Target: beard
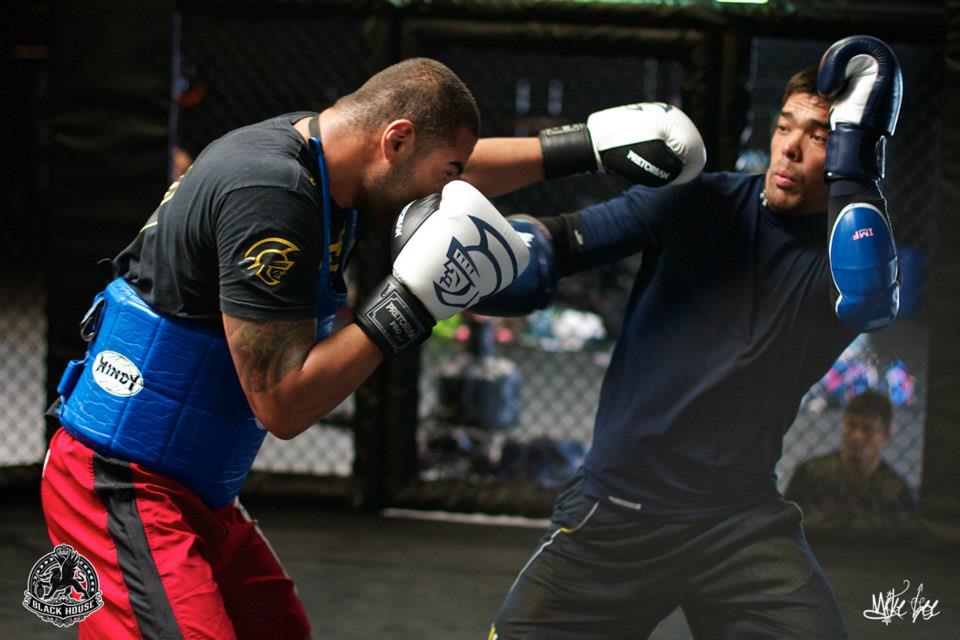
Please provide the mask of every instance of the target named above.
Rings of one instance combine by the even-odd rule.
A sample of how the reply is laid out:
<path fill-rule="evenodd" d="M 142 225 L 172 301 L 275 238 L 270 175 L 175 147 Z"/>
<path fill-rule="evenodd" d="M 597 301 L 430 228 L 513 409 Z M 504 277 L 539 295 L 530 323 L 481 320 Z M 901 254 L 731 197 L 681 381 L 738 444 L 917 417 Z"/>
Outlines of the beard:
<path fill-rule="evenodd" d="M 403 207 L 416 198 L 410 185 L 415 165 L 412 159 L 406 163 L 391 166 L 390 170 L 364 184 L 357 197 L 356 206 L 361 218 L 367 221 L 371 230 L 378 233 L 385 232 L 391 226 Z"/>

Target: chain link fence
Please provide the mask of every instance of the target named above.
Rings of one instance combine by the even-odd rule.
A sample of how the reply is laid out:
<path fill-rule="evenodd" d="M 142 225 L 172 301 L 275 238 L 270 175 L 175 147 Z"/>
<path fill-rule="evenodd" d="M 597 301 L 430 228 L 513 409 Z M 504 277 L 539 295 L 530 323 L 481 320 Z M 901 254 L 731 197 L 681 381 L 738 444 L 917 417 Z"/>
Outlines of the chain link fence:
<path fill-rule="evenodd" d="M 41 278 L 28 273 L 5 270 L 4 277 L 0 278 L 0 298 L 5 302 L 0 308 L 0 375 L 4 383 L 0 386 L 0 424 L 3 436 L 0 440 L 0 466 L 20 465 L 42 462 L 46 448 L 44 415 L 46 395 L 46 329 L 45 293 Z"/>
<path fill-rule="evenodd" d="M 419 381 L 421 478 L 529 479 L 552 487 L 572 472 L 589 447 L 600 386 L 642 256 L 563 280 L 553 306 L 529 317 L 499 321 L 496 326 L 472 325 L 463 317 L 442 325 L 423 349 L 423 374 Z M 920 485 L 927 372 L 926 292 L 938 179 L 937 137 L 943 52 L 931 46 L 894 45 L 904 70 L 904 103 L 897 132 L 889 147 L 886 190 L 902 260 L 903 294 L 901 317 L 891 329 L 859 338 L 826 379 L 810 391 L 784 443 L 784 455 L 776 469 L 783 489 L 800 462 L 838 447 L 843 406 L 850 393 L 869 386 L 891 390 L 896 406 L 896 434 L 883 456 L 914 490 Z M 194 157 L 210 141 L 232 129 L 291 110 L 320 110 L 361 84 L 367 73 L 359 62 L 367 56 L 363 16 L 346 12 L 284 17 L 183 12 L 182 17 L 175 144 Z M 663 100 L 682 107 L 683 66 L 679 61 L 632 55 L 465 45 L 439 42 L 428 53 L 456 71 L 476 94 L 481 110 L 483 135 L 531 135 L 549 125 L 581 121 L 596 109 L 643 100 Z M 24 287 L 22 278 L 5 278 L 7 310 L 0 318 L 0 360 L 6 384 L 0 387 L 0 421 L 6 434 L 0 452 L 0 465 L 40 461 L 43 452 L 44 364 L 45 327 L 42 283 Z M 737 169 L 762 172 L 768 160 L 769 137 L 785 81 L 797 68 L 817 61 L 829 42 L 757 38 L 753 39 L 749 128 L 743 132 Z M 355 402 L 351 397 L 324 423 L 288 443 L 268 438 L 254 466 L 259 470 L 349 476 L 355 454 L 351 425 Z M 494 429 L 479 429 L 451 420 L 449 381 L 474 363 L 467 336 L 471 330 L 487 334 L 497 358 L 493 366 L 509 399 Z M 556 215 L 613 196 L 628 185 L 614 176 L 573 178 L 528 188 L 495 200 L 501 211 Z"/>
<path fill-rule="evenodd" d="M 283 17 L 256 15 L 226 16 L 219 12 L 215 14 L 184 13 L 181 18 L 180 74 L 177 84 L 178 112 L 177 143 L 194 157 L 211 141 L 231 130 L 288 112 L 303 110 L 321 111 L 342 95 L 359 87 L 366 78 L 362 63 L 368 53 L 364 50 L 363 17 L 346 14 L 315 14 L 309 19 L 302 15 Z"/>
<path fill-rule="evenodd" d="M 2 64 L 5 90 L 10 97 L 3 105 L 5 155 L 8 159 L 0 176 L 0 217 L 3 221 L 3 232 L 0 236 L 0 387 L 0 467 L 41 463 L 46 449 L 44 416 L 47 390 L 46 360 L 47 348 L 46 292 L 43 281 L 43 263 L 48 251 L 49 179 L 45 155 L 49 126 L 43 108 L 49 89 L 51 65 L 47 46 L 34 46 L 18 54 L 6 52 Z M 45 7 L 40 3 L 33 8 L 37 15 L 46 16 Z M 31 32 L 36 42 L 44 42 L 41 35 Z M 16 34 L 27 42 L 26 34 Z"/>

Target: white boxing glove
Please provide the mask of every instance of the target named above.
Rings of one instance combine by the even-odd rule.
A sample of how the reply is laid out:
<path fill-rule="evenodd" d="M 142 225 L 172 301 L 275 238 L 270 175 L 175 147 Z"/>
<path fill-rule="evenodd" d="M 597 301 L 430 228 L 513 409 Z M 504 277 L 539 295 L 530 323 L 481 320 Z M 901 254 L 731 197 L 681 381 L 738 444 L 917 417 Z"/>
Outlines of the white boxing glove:
<path fill-rule="evenodd" d="M 447 184 L 440 193 L 410 203 L 401 212 L 395 224 L 392 245 L 395 258 L 391 275 L 387 276 L 356 314 L 356 321 L 385 354 L 399 354 L 428 338 L 435 323 L 462 311 L 511 284 L 527 268 L 529 252 L 522 239 L 491 203 L 473 186 L 458 179 Z"/>
<path fill-rule="evenodd" d="M 616 107 L 596 112 L 589 116 L 586 123 L 567 125 L 541 131 L 539 135 L 546 177 L 550 179 L 587 171 L 608 171 L 622 176 L 634 182 L 650 186 L 661 186 L 669 183 L 680 184 L 693 179 L 702 171 L 706 161 L 706 151 L 701 135 L 694 124 L 680 109 L 661 102 L 649 102 Z"/>

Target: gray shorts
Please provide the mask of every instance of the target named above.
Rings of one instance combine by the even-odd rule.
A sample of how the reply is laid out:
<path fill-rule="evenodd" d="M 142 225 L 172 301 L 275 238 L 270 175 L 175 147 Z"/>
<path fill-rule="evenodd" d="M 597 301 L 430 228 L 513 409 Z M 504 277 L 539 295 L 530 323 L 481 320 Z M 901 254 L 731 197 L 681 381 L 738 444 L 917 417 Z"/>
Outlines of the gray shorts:
<path fill-rule="evenodd" d="M 582 494 L 579 474 L 569 482 L 557 499 L 551 525 L 505 598 L 489 637 L 498 640 L 635 640 L 648 637 L 660 621 L 678 607 L 682 608 L 695 638 L 712 640 L 748 638 L 834 640 L 849 637 L 836 599 L 802 532 L 802 515 L 796 504 L 779 499 L 770 500 L 718 521 L 678 523 L 641 515 Z"/>

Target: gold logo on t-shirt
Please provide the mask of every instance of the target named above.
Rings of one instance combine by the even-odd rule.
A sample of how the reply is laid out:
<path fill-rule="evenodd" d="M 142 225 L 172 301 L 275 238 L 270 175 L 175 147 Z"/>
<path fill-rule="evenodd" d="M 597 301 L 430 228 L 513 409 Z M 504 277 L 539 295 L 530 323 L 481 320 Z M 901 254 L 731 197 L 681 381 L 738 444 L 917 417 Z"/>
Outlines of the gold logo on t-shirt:
<path fill-rule="evenodd" d="M 294 265 L 294 261 L 288 255 L 300 249 L 288 240 L 276 237 L 269 237 L 255 243 L 247 249 L 239 265 L 244 266 L 247 271 L 255 271 L 255 275 L 261 279 L 266 285 L 272 286 L 279 284 L 282 278 Z"/>

